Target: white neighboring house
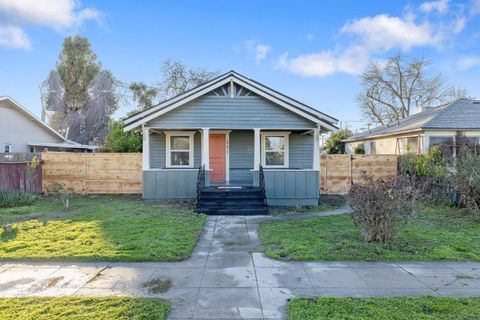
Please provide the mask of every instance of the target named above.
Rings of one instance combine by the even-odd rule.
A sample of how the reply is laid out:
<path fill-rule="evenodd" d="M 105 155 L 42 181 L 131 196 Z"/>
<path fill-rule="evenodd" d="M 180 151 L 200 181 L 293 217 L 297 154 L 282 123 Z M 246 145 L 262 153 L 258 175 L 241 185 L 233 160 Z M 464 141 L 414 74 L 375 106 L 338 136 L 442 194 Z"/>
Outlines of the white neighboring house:
<path fill-rule="evenodd" d="M 95 146 L 78 144 L 65 138 L 45 123 L 43 122 L 13 99 L 7 96 L 0 96 L 0 153 L 9 153 L 13 152 L 18 153 L 41 152 L 47 149 L 51 151 L 84 152 L 93 152 L 99 147 Z"/>

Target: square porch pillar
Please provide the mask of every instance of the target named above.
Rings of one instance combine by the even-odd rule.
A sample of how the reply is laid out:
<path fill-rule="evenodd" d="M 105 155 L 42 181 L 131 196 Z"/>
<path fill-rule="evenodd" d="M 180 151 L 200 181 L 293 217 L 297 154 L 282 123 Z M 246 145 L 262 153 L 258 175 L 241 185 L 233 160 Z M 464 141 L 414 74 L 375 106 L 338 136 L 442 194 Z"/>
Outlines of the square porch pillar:
<path fill-rule="evenodd" d="M 142 169 L 143 171 L 151 169 L 150 168 L 150 141 L 149 136 L 150 132 L 148 127 L 142 126 L 142 137 L 143 141 L 142 152 Z"/>
<path fill-rule="evenodd" d="M 259 186 L 260 184 L 259 178 L 259 174 L 261 158 L 261 148 L 260 133 L 261 129 L 259 128 L 254 128 L 254 148 L 253 179 L 253 185 L 255 186 Z"/>
<path fill-rule="evenodd" d="M 202 149 L 201 158 L 201 165 L 204 167 L 205 171 L 205 186 L 209 186 L 209 175 L 210 171 L 209 162 L 209 133 L 210 129 L 208 128 L 202 128 L 202 141 L 201 145 Z"/>
<path fill-rule="evenodd" d="M 319 140 L 319 129 L 318 126 L 316 130 L 315 128 L 313 131 L 313 160 L 312 169 L 318 171 L 320 170 L 320 152 L 319 147 L 320 149 Z"/>

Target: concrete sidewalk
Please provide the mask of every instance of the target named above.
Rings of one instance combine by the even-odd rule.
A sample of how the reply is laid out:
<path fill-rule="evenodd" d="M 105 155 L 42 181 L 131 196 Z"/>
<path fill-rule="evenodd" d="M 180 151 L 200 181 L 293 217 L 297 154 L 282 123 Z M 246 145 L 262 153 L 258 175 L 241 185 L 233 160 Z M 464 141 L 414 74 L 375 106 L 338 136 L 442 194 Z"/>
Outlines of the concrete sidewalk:
<path fill-rule="evenodd" d="M 299 296 L 413 296 L 421 295 L 448 296 L 480 296 L 480 263 L 429 263 L 415 262 L 393 263 L 343 262 L 284 262 L 268 259 L 261 254 L 257 230 L 259 223 L 273 219 L 268 217 L 210 216 L 206 223 L 204 232 L 191 258 L 186 261 L 175 263 L 8 263 L 0 264 L 0 297 L 76 295 L 81 296 L 99 296 L 120 295 L 161 297 L 171 301 L 173 309 L 170 319 L 214 318 L 219 319 L 247 318 L 254 319 L 280 319 L 285 317 L 285 306 L 289 298 Z"/>

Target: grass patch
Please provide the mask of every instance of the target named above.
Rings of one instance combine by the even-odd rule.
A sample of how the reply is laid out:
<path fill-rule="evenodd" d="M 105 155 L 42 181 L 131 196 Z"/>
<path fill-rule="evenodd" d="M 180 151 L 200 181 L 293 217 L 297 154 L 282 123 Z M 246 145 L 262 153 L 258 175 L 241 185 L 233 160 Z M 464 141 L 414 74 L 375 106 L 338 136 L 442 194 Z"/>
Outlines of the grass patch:
<path fill-rule="evenodd" d="M 96 197 L 81 197 L 72 199 L 68 210 L 64 210 L 61 201 L 50 198 L 39 200 L 27 207 L 0 209 L 0 223 L 13 223 L 13 232 L 0 232 L 0 260 L 59 260 L 82 261 L 178 261 L 189 257 L 200 235 L 205 219 L 204 215 L 198 215 L 188 208 L 176 206 L 144 203 L 136 197 L 118 196 L 100 196 Z"/>
<path fill-rule="evenodd" d="M 289 260 L 357 260 L 380 261 L 410 260 L 421 261 L 480 261 L 480 224 L 472 218 L 459 215 L 457 210 L 449 207 L 433 207 L 423 211 L 407 226 L 401 231 L 396 239 L 390 244 L 366 243 L 358 228 L 354 226 L 349 215 L 322 217 L 318 217 L 295 221 L 267 223 L 260 225 L 260 236 L 264 251 L 270 258 Z"/>
<path fill-rule="evenodd" d="M 426 319 L 441 319 L 445 320 L 476 319 L 480 319 L 480 298 L 455 298 L 433 297 L 417 297 L 413 298 L 403 297 L 393 297 L 391 298 L 298 298 L 291 301 L 288 306 L 288 318 L 291 320 L 319 320 L 324 319 L 341 320 L 377 320 L 390 319 L 395 320 Z"/>
<path fill-rule="evenodd" d="M 0 312 L 2 320 L 14 320 L 18 319 L 31 320 L 109 320 L 113 319 L 120 320 L 161 320 L 166 319 L 169 312 L 169 304 L 165 301 L 161 299 L 147 298 L 138 298 L 116 297 L 94 298 L 61 297 L 59 298 L 24 298 L 0 299 Z"/>

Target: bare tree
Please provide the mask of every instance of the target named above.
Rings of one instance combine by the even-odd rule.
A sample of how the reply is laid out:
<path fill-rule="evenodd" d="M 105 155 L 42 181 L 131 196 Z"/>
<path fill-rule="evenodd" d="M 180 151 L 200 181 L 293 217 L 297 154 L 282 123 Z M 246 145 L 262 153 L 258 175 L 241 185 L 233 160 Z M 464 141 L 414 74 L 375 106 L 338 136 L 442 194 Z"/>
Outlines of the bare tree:
<path fill-rule="evenodd" d="M 437 107 L 445 105 L 458 98 L 466 96 L 466 91 L 457 89 L 453 86 L 448 85 L 444 77 L 440 74 L 430 77 L 426 73 L 429 62 L 424 59 L 418 59 L 406 60 L 402 55 L 397 55 L 388 59 L 385 63 L 373 62 L 361 76 L 362 91 L 356 95 L 356 101 L 360 103 L 363 114 L 365 118 L 381 125 L 397 121 L 410 115 L 414 112 L 424 107 Z"/>
<path fill-rule="evenodd" d="M 163 78 L 159 83 L 159 93 L 165 98 L 169 98 L 182 93 L 190 89 L 206 82 L 218 75 L 218 72 L 214 71 L 208 71 L 204 69 L 192 69 L 187 67 L 186 65 L 179 61 L 175 61 L 168 59 L 163 62 L 162 70 Z"/>

